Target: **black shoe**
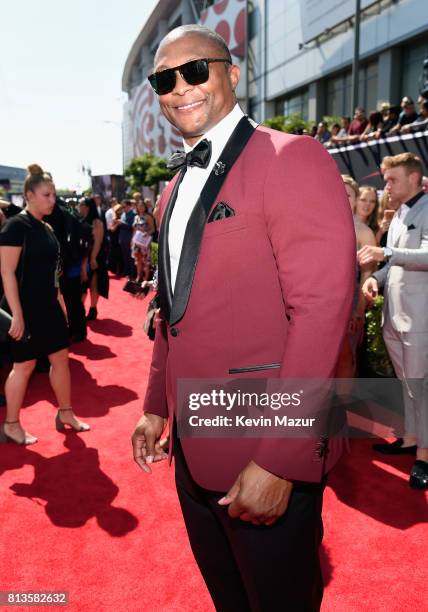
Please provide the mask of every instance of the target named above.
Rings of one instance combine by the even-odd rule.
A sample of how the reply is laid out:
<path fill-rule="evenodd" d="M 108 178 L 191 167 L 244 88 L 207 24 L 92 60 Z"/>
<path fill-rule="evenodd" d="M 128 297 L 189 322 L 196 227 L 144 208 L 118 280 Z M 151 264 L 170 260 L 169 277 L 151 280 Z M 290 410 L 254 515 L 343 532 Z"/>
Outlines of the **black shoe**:
<path fill-rule="evenodd" d="M 417 489 L 428 489 L 428 462 L 421 460 L 416 460 L 412 468 L 410 476 L 409 483 L 410 487 Z"/>
<path fill-rule="evenodd" d="M 91 321 L 91 320 L 95 320 L 97 317 L 97 308 L 95 307 L 90 307 L 86 320 Z"/>
<path fill-rule="evenodd" d="M 404 441 L 403 438 L 399 438 L 392 443 L 375 444 L 371 447 L 376 451 L 385 454 L 396 455 L 407 454 L 416 455 L 417 446 L 415 445 L 404 447 L 402 446 Z"/>

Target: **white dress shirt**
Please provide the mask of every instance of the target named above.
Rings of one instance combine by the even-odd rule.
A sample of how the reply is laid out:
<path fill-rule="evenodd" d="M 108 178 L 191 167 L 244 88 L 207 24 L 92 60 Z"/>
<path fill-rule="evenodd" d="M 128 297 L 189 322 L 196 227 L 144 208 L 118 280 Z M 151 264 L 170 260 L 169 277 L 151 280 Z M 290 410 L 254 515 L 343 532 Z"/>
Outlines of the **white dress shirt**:
<path fill-rule="evenodd" d="M 212 170 L 234 129 L 244 115 L 237 103 L 232 111 L 210 130 L 192 147 L 184 143 L 184 148 L 187 155 L 203 138 L 212 142 L 212 155 L 207 168 L 201 168 L 194 166 L 188 167 L 183 179 L 179 187 L 176 202 L 170 220 L 168 241 L 170 257 L 171 286 L 174 291 L 179 262 L 185 233 L 188 221 L 203 188 Z"/>
<path fill-rule="evenodd" d="M 404 221 L 410 209 L 411 208 L 404 203 L 403 202 L 397 212 L 394 216 L 391 222 L 388 233 L 388 246 L 393 247 L 399 235 L 401 229 L 404 223 Z"/>

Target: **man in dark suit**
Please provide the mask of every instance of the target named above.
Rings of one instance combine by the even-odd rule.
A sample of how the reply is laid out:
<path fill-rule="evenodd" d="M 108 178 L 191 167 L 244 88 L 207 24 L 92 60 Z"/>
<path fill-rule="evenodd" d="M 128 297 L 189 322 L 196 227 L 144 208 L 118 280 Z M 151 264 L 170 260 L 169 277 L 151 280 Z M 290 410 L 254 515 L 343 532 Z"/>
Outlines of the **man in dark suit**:
<path fill-rule="evenodd" d="M 355 236 L 347 198 L 334 161 L 319 143 L 307 137 L 288 135 L 252 124 L 236 104 L 235 90 L 239 79 L 239 67 L 232 64 L 230 53 L 221 37 L 203 26 L 179 26 L 167 35 L 157 50 L 150 82 L 158 95 L 163 114 L 183 135 L 186 156 L 173 156 L 173 163 L 181 169 L 161 196 L 160 209 L 162 219 L 159 240 L 159 293 L 161 308 L 143 413 L 133 435 L 134 459 L 146 473 L 152 463 L 166 457 L 159 442 L 169 417 L 172 434 L 170 453 L 175 456 L 177 489 L 193 552 L 218 611 L 318 611 L 323 595 L 318 549 L 322 536 L 321 509 L 325 474 L 340 456 L 340 441 L 330 444 L 326 455 L 326 440 L 263 438 L 178 438 L 176 431 L 177 405 L 177 382 L 183 379 L 231 379 L 237 375 L 253 379 L 332 378 L 350 313 L 355 272 Z"/>

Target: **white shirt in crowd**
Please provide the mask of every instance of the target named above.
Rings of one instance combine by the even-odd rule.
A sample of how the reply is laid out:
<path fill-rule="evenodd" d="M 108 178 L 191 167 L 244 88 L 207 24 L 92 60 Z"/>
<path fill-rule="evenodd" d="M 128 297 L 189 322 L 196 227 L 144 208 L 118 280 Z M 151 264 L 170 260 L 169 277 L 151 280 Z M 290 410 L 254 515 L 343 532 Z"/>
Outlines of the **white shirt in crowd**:
<path fill-rule="evenodd" d="M 185 233 L 188 221 L 203 188 L 212 170 L 234 129 L 244 115 L 237 103 L 232 111 L 203 136 L 200 140 L 206 139 L 212 142 L 212 155 L 207 168 L 189 167 L 179 187 L 177 198 L 170 220 L 168 241 L 170 256 L 171 280 L 171 286 L 174 291 L 179 262 Z M 184 148 L 187 155 L 198 143 L 191 147 L 184 143 Z"/>
<path fill-rule="evenodd" d="M 113 225 L 113 223 L 116 217 L 116 215 L 113 209 L 114 208 L 110 208 L 106 211 L 105 216 L 107 230 L 111 230 Z"/>

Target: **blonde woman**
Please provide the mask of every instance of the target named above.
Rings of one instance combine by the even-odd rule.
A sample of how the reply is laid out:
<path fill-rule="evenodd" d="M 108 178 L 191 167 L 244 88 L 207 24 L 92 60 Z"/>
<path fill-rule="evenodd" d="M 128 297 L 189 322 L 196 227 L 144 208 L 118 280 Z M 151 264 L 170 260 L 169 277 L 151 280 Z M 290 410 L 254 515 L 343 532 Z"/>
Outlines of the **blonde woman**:
<path fill-rule="evenodd" d="M 366 300 L 362 293 L 361 288 L 366 279 L 370 276 L 375 269 L 373 265 L 359 266 L 356 259 L 356 281 L 354 305 L 348 330 L 348 334 L 345 337 L 338 362 L 336 374 L 337 378 L 353 378 L 356 374 L 356 357 L 357 349 L 363 338 L 364 328 L 364 320 L 366 305 Z M 342 175 L 346 192 L 353 214 L 357 245 L 357 251 L 366 244 L 376 246 L 376 240 L 373 231 L 358 218 L 356 214 L 357 203 L 360 193 L 359 185 L 349 175 Z"/>
<path fill-rule="evenodd" d="M 31 373 L 35 367 L 37 358 L 48 355 L 50 363 L 50 382 L 58 402 L 56 426 L 60 432 L 66 424 L 78 431 L 86 431 L 90 427 L 78 419 L 71 408 L 70 391 L 70 374 L 68 356 L 69 334 L 63 305 L 60 301 L 59 289 L 60 259 L 59 243 L 49 225 L 43 221 L 44 217 L 52 213 L 56 201 L 55 187 L 51 176 L 36 165 L 31 165 L 24 184 L 24 194 L 27 206 L 25 210 L 7 221 L 0 233 L 0 248 L 1 272 L 7 305 L 12 317 L 12 323 L 9 331 L 14 364 L 5 385 L 7 408 L 6 419 L 0 431 L 0 441 L 11 441 L 17 444 L 34 444 L 38 439 L 24 430 L 20 422 L 20 412 Z"/>

